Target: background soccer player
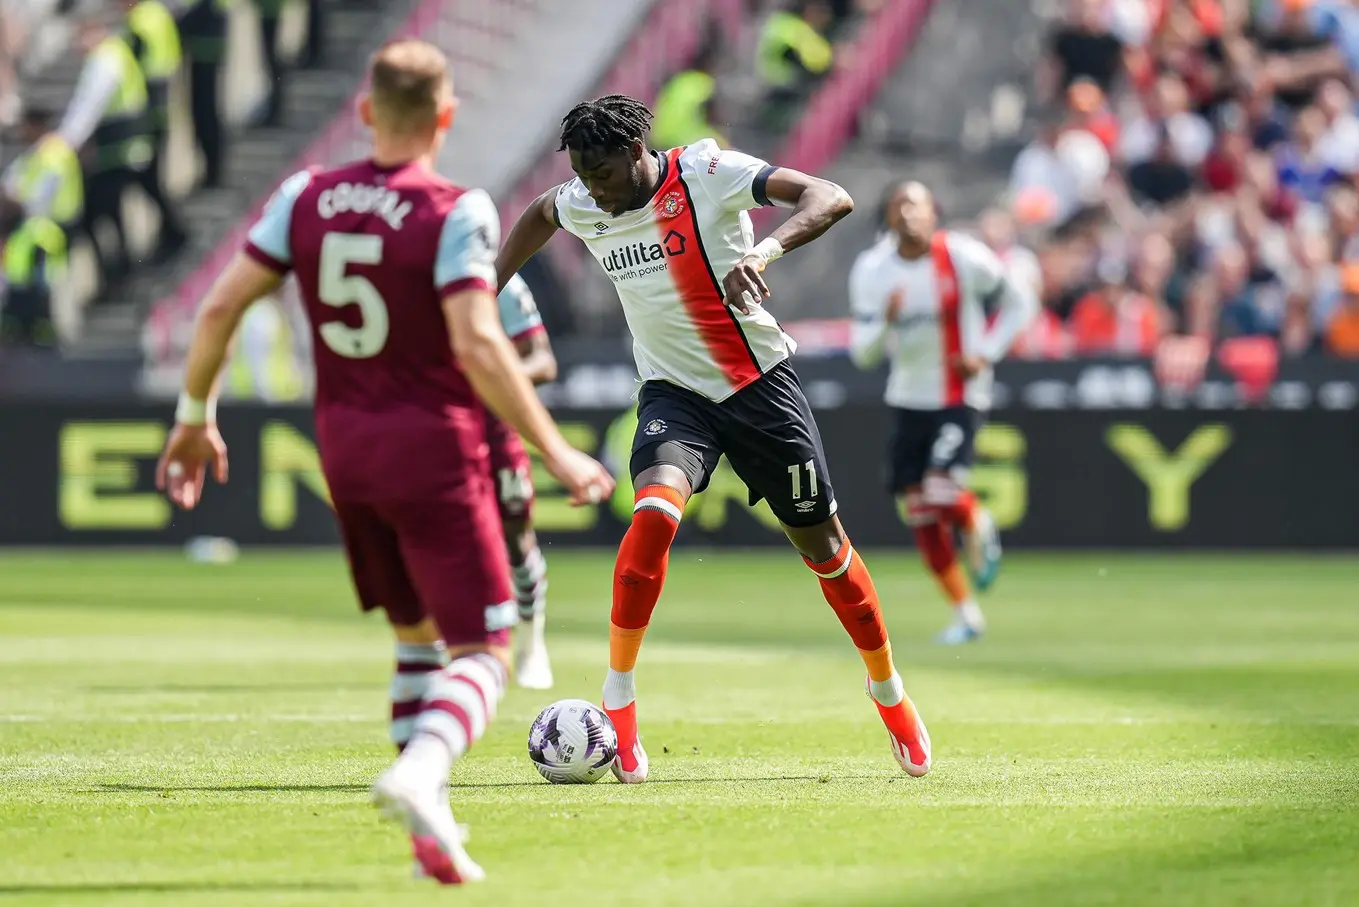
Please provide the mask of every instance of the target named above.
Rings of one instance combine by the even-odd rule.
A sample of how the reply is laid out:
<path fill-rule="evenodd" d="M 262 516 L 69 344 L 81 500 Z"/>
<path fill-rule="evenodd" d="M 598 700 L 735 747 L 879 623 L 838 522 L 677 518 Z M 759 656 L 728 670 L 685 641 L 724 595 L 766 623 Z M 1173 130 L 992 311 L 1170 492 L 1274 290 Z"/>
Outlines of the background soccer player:
<path fill-rule="evenodd" d="M 760 302 L 770 294 L 761 274 L 768 263 L 821 235 L 854 207 L 848 195 L 834 184 L 733 151 L 723 151 L 711 138 L 667 152 L 649 151 L 645 138 L 653 115 L 641 102 L 618 94 L 575 106 L 563 120 L 560 149 L 568 150 L 577 178 L 545 192 L 522 214 L 508 236 L 496 264 L 503 282 L 560 228 L 580 237 L 615 284 L 633 339 L 642 385 L 630 469 L 636 494 L 632 522 L 621 544 L 615 568 L 608 671 L 602 703 L 619 733 L 619 754 L 613 772 L 626 783 L 645 781 L 649 764 L 638 733 L 633 672 L 645 631 L 662 589 L 670 550 L 690 494 L 703 490 L 723 454 L 750 490 L 751 503 L 766 499 L 790 540 L 818 578 L 824 595 L 859 651 L 869 674 L 868 688 L 888 731 L 894 757 L 903 769 L 916 777 L 929 771 L 931 742 L 892 662 L 891 649 L 872 579 L 838 523 L 835 500 L 816 423 L 789 359 L 795 346 Z M 776 203 L 795 209 L 787 221 L 757 245 L 747 210 Z"/>
<path fill-rule="evenodd" d="M 314 334 L 317 445 L 362 609 L 384 609 L 396 636 L 396 668 L 391 687 L 391 738 L 403 752 L 374 785 L 374 802 L 404 822 L 424 871 L 447 883 L 479 879 L 483 873 L 465 852 L 445 789 L 451 766 L 484 731 L 506 686 L 509 630 L 518 621 L 485 444 L 485 404 L 538 447 L 546 467 L 579 504 L 611 494 L 613 481 L 598 463 L 568 445 L 537 398 L 501 322 L 496 299 L 497 212 L 485 192 L 463 189 L 433 172 L 433 160 L 453 119 L 456 105 L 444 55 L 423 41 L 400 41 L 381 48 L 370 66 L 371 91 L 360 103 L 360 116 L 373 131 L 372 159 L 325 171 L 303 171 L 285 182 L 201 307 L 173 430 L 158 468 L 158 481 L 176 503 L 190 509 L 200 499 L 207 465 L 221 482 L 227 479 L 226 449 L 215 423 L 214 390 L 226 351 L 246 308 L 294 272 Z"/>
<path fill-rule="evenodd" d="M 531 522 L 534 497 L 530 459 L 519 435 L 497 417 L 488 413 L 487 431 L 492 475 L 496 484 L 502 527 L 507 547 L 519 619 L 514 642 L 514 668 L 517 685 L 531 689 L 550 689 L 554 682 L 545 640 L 545 618 L 547 583 L 546 564 Z M 555 381 L 558 365 L 532 293 L 522 278 L 515 274 L 498 295 L 501 322 L 521 358 L 521 367 L 534 385 Z"/>
<path fill-rule="evenodd" d="M 920 551 L 954 607 L 956 619 L 936 639 L 948 645 L 976 639 L 984 630 L 984 618 L 957 558 L 954 532 L 962 534 L 975 584 L 983 590 L 993 582 L 1000 563 L 1000 543 L 994 521 L 967 487 L 975 434 L 991 400 L 992 368 L 1039 309 L 1032 290 L 1008 278 L 1001 262 L 981 243 L 964 235 L 938 230 L 935 201 L 928 188 L 917 182 L 903 182 L 889 189 L 885 211 L 889 234 L 859 257 L 851 271 L 849 288 L 854 320 L 851 342 L 853 359 L 861 368 L 873 368 L 890 352 L 893 359 L 884 399 L 894 412 L 895 424 L 888 451 L 889 490 L 897 499 L 902 519 L 912 528 Z M 995 323 L 987 327 L 987 308 L 999 306 Z"/>

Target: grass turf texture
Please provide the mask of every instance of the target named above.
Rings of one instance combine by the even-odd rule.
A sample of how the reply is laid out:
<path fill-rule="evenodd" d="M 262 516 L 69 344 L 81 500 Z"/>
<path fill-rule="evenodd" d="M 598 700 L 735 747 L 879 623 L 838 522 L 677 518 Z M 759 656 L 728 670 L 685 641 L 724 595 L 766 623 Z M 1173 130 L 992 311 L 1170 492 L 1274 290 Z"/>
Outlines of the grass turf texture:
<path fill-rule="evenodd" d="M 922 643 L 948 616 L 907 553 L 871 555 L 903 670 L 935 738 L 936 772 L 919 782 L 898 772 L 862 684 L 862 668 L 808 574 L 791 553 L 718 555 L 679 551 L 639 667 L 640 713 L 654 780 L 643 786 L 554 787 L 540 781 L 525 756 L 526 727 L 541 706 L 558 697 L 597 697 L 605 663 L 609 557 L 551 551 L 550 629 L 558 687 L 549 694 L 512 690 L 490 735 L 455 772 L 454 806 L 490 879 L 474 889 L 448 893 L 410 880 L 405 843 L 367 804 L 367 786 L 389 759 L 384 716 L 391 647 L 380 618 L 359 619 L 337 554 L 253 554 L 228 567 L 193 566 L 172 555 L 0 556 L 0 899 L 7 905 L 407 905 L 439 898 L 467 905 L 896 905 L 1351 905 L 1359 902 L 1359 563 L 1295 558 L 1013 557 L 992 600 L 990 637 L 961 651 Z"/>

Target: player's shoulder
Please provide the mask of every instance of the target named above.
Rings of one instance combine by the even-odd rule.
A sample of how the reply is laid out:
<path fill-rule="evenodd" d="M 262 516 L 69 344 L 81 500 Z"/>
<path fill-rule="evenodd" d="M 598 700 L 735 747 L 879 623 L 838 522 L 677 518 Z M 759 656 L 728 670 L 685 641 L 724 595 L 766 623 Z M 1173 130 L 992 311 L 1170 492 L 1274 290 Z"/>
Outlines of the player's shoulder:
<path fill-rule="evenodd" d="M 973 264 L 980 265 L 998 261 L 996 254 L 981 240 L 969 234 L 953 230 L 945 231 L 945 237 L 950 253 L 957 263 Z"/>
<path fill-rule="evenodd" d="M 590 234 L 601 232 L 594 224 L 602 223 L 601 218 L 606 216 L 592 198 L 588 189 L 579 177 L 574 177 L 556 188 L 552 201 L 557 220 L 561 227 L 575 234 L 588 227 Z"/>
<path fill-rule="evenodd" d="M 690 173 L 701 173 L 715 167 L 720 161 L 723 154 L 723 149 L 713 138 L 704 138 L 677 149 L 678 153 L 678 160 L 681 170 Z"/>
<path fill-rule="evenodd" d="M 884 268 L 890 261 L 895 250 L 893 243 L 889 236 L 879 239 L 857 255 L 851 269 L 851 279 L 870 277 Z"/>

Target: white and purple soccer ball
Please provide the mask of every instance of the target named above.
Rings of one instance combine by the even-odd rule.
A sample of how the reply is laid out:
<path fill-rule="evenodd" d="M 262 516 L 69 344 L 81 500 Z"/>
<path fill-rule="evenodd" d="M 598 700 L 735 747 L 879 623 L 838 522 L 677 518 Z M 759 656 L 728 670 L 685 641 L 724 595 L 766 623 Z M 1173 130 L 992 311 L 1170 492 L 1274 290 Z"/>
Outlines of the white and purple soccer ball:
<path fill-rule="evenodd" d="M 565 699 L 548 706 L 540 713 L 531 726 L 528 739 L 529 756 L 539 773 L 550 782 L 557 784 L 590 784 L 609 772 L 617 752 L 617 733 L 610 719 L 602 709 L 587 701 L 579 699 Z"/>

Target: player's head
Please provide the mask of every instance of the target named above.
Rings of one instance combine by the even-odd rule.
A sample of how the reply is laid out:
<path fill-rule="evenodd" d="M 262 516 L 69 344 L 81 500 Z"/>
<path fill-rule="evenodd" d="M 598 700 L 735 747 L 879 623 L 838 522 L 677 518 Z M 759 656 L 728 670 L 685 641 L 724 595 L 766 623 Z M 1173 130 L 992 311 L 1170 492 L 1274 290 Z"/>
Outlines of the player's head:
<path fill-rule="evenodd" d="M 897 182 L 888 190 L 883 211 L 885 224 L 900 240 L 917 244 L 927 242 L 938 226 L 938 211 L 932 192 L 922 183 L 912 180 Z"/>
<path fill-rule="evenodd" d="M 653 187 L 648 184 L 645 160 L 648 153 L 646 139 L 653 117 L 652 113 L 641 101 L 622 95 L 610 95 L 574 106 L 562 120 L 559 150 L 568 150 L 573 169 L 583 182 L 600 209 L 613 216 L 644 205 Z"/>
<path fill-rule="evenodd" d="M 400 40 L 387 43 L 374 53 L 370 63 L 370 88 L 359 100 L 359 113 L 363 123 L 373 129 L 377 138 L 429 144 L 431 150 L 437 149 L 445 133 L 452 125 L 456 104 L 446 56 L 434 45 L 419 40 Z"/>

